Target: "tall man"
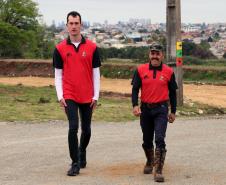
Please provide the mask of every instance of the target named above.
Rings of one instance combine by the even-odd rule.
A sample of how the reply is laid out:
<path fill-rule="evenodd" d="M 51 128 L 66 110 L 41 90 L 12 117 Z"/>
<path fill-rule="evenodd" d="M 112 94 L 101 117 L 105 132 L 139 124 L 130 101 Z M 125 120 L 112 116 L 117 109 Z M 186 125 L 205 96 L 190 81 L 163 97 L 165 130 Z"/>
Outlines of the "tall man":
<path fill-rule="evenodd" d="M 75 176 L 79 174 L 80 168 L 85 168 L 87 163 L 86 158 L 86 149 L 89 143 L 91 135 L 91 123 L 92 113 L 97 104 L 97 101 L 99 97 L 100 83 L 100 73 L 99 68 L 101 65 L 100 59 L 97 47 L 94 43 L 84 37 L 81 33 L 81 15 L 77 12 L 73 11 L 67 14 L 67 27 L 69 35 L 68 38 L 57 44 L 53 54 L 53 65 L 55 69 L 55 83 L 57 94 L 57 96 L 61 106 L 64 107 L 69 123 L 68 140 L 70 156 L 72 161 L 71 166 L 66 175 Z M 77 135 L 79 124 L 78 111 L 80 112 L 81 124 L 80 146 L 78 148 L 78 139 Z"/>
<path fill-rule="evenodd" d="M 148 63 L 140 65 L 135 72 L 132 82 L 132 94 L 133 114 L 136 116 L 140 116 L 140 124 L 142 129 L 143 135 L 143 142 L 142 146 L 144 150 L 147 160 L 146 164 L 144 168 L 144 174 L 151 174 L 154 166 L 155 166 L 154 180 L 157 182 L 163 182 L 164 180 L 162 173 L 166 152 L 165 136 L 168 120 L 171 124 L 175 120 L 176 104 L 176 92 L 177 86 L 174 73 L 172 69 L 166 65 L 162 63 L 164 57 L 163 52 L 163 48 L 159 43 L 154 43 L 150 46 L 149 61 Z M 138 99 L 139 89 L 141 89 L 141 104 L 139 108 L 138 104 Z M 168 101 L 170 102 L 171 108 L 171 112 L 172 113 L 168 114 Z M 153 140 L 155 134 L 155 158 L 154 155 L 154 151 Z"/>

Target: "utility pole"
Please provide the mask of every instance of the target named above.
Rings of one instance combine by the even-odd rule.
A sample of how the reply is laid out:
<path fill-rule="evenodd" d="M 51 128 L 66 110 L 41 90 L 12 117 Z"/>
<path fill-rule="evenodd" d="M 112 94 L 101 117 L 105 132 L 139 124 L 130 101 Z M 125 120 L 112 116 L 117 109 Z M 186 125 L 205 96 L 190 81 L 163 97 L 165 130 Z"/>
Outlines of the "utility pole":
<path fill-rule="evenodd" d="M 182 58 L 182 52 L 181 31 L 181 9 L 180 0 L 167 0 L 167 23 L 166 27 L 167 39 L 167 43 L 166 54 L 167 64 L 173 68 L 178 86 L 177 95 L 177 104 L 180 106 L 184 105 L 183 104 L 183 79 Z"/>

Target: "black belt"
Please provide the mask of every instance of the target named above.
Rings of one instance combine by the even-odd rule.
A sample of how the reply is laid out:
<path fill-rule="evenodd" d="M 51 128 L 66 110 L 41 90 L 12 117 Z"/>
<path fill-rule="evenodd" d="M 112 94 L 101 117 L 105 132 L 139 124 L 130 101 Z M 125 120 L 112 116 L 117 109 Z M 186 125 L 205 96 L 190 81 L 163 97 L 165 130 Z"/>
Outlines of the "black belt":
<path fill-rule="evenodd" d="M 168 101 L 161 101 L 163 102 L 151 103 L 146 103 L 142 102 L 142 104 L 141 102 L 142 106 L 149 108 L 153 108 L 158 107 L 162 105 L 168 105 Z"/>

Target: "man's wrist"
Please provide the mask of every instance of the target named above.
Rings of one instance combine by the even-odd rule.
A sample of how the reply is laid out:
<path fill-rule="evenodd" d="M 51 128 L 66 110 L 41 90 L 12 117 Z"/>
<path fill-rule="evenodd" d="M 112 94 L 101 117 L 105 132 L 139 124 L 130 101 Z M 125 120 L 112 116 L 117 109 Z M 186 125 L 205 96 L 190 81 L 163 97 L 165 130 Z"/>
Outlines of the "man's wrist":
<path fill-rule="evenodd" d="M 176 112 L 176 108 L 174 107 L 171 108 L 171 113 L 175 114 Z"/>

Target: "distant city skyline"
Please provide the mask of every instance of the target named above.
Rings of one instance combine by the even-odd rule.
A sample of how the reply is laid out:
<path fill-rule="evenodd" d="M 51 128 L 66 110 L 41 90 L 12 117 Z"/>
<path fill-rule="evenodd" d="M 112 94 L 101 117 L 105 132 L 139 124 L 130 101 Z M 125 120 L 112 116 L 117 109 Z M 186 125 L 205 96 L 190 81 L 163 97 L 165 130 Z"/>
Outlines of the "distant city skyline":
<path fill-rule="evenodd" d="M 166 23 L 166 0 L 141 0 L 137 1 L 127 0 L 76 0 L 78 1 L 70 0 L 64 0 L 66 1 L 58 0 L 51 1 L 49 0 L 33 0 L 38 3 L 39 12 L 43 17 L 43 21 L 48 25 L 52 24 L 53 20 L 57 24 L 63 21 L 66 22 L 66 17 L 67 13 L 73 10 L 78 11 L 81 15 L 83 21 L 88 21 L 91 23 L 97 22 L 104 23 L 105 20 L 107 20 L 109 24 L 114 24 L 120 21 L 129 21 L 130 18 L 145 19 L 151 19 L 152 23 Z M 226 5 L 226 0 L 217 0 L 213 1 L 209 0 L 181 0 L 181 21 L 184 23 L 218 23 L 218 22 L 222 23 L 226 22 L 226 13 L 225 9 Z"/>

